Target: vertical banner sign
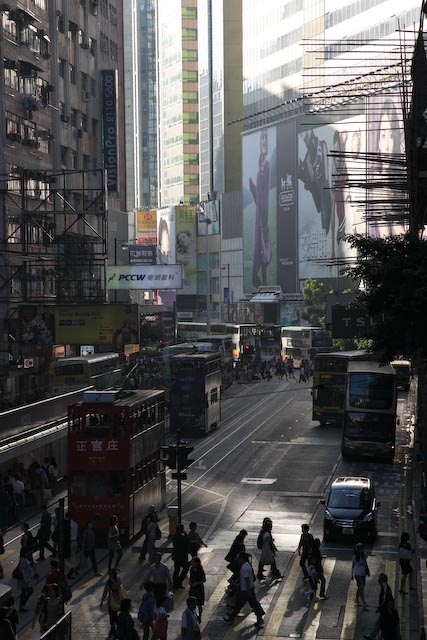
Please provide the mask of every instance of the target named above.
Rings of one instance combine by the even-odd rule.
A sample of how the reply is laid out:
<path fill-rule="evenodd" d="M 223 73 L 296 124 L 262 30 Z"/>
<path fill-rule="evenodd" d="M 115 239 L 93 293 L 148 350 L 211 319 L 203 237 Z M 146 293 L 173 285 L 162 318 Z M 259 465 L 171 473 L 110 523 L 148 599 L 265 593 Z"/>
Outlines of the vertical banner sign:
<path fill-rule="evenodd" d="M 297 255 L 296 251 L 297 245 L 297 212 L 296 155 L 296 124 L 294 119 L 277 127 L 277 163 L 276 167 L 277 175 L 277 252 L 277 281 L 282 287 L 283 292 L 288 293 L 297 291 Z"/>
<path fill-rule="evenodd" d="M 107 187 L 108 193 L 117 193 L 119 189 L 118 186 L 118 160 L 117 137 L 117 69 L 101 70 L 102 121 L 103 129 L 103 149 L 104 167 L 107 173 Z"/>

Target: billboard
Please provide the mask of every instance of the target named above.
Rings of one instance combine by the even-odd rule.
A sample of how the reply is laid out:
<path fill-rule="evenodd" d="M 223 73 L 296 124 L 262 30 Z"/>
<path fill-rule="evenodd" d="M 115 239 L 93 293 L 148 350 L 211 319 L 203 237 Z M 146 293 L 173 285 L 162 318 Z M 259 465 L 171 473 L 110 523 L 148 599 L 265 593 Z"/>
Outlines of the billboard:
<path fill-rule="evenodd" d="M 156 264 L 156 244 L 147 245 L 149 244 L 137 244 L 135 245 L 129 245 L 128 249 L 129 257 L 129 264 L 134 265 L 134 264 L 139 265 L 144 264 L 151 265 Z"/>
<path fill-rule="evenodd" d="M 113 350 L 126 344 L 139 342 L 138 330 L 139 326 L 138 305 L 124 304 L 116 304 L 102 305 L 56 305 L 55 310 L 55 322 L 56 342 L 62 344 L 72 344 L 87 345 L 110 344 Z"/>
<path fill-rule="evenodd" d="M 158 245 L 157 260 L 157 264 L 172 265 L 176 263 L 176 238 L 175 215 L 175 207 L 167 207 L 157 210 L 157 241 Z M 165 305 L 169 308 L 172 308 L 176 300 L 176 291 L 168 290 L 170 291 L 164 291 L 159 294 L 159 303 Z"/>
<path fill-rule="evenodd" d="M 196 245 L 197 219 L 196 208 L 193 206 L 175 206 L 176 226 L 176 261 L 178 265 L 182 265 L 183 273 L 183 285 L 181 293 L 191 295 L 197 294 L 197 256 Z"/>
<path fill-rule="evenodd" d="M 206 224 L 204 221 L 205 218 L 210 220 L 210 222 L 207 226 L 208 235 L 215 235 L 220 233 L 220 218 L 219 211 L 220 213 L 221 200 L 217 200 L 213 201 L 206 201 L 204 204 L 205 214 L 198 214 L 197 232 L 198 236 L 202 236 L 206 235 Z"/>
<path fill-rule="evenodd" d="M 52 306 L 30 305 L 20 305 L 18 309 L 18 316 L 19 320 L 17 340 L 21 344 L 42 346 L 55 344 L 55 320 Z"/>
<path fill-rule="evenodd" d="M 243 204 L 243 250 L 244 272 L 244 291 L 248 293 L 255 291 L 262 285 L 277 284 L 277 240 L 276 217 L 276 127 L 269 127 L 243 137 L 242 145 L 243 167 L 243 184 L 242 188 Z"/>
<path fill-rule="evenodd" d="M 363 232 L 364 228 L 361 208 L 356 204 L 359 197 L 356 190 L 350 186 L 352 182 L 350 173 L 355 172 L 354 180 L 360 179 L 361 166 L 357 167 L 359 157 L 365 157 L 365 118 L 362 112 L 360 115 L 327 124 L 311 124 L 301 123 L 298 130 L 298 276 L 300 281 L 309 278 L 338 278 L 339 272 L 335 260 L 352 256 L 352 251 L 343 238 L 346 233 Z"/>
<path fill-rule="evenodd" d="M 402 193 L 390 188 L 387 184 L 391 182 L 394 171 L 393 166 L 388 160 L 396 161 L 396 154 L 405 154 L 405 144 L 401 100 L 396 95 L 385 94 L 369 97 L 367 104 L 368 126 L 368 181 L 371 185 L 368 191 L 368 212 L 369 220 L 368 225 L 369 235 L 376 237 L 386 237 L 406 232 L 404 226 L 386 217 L 387 213 L 393 216 L 393 209 L 399 209 L 399 204 L 393 205 L 393 200 L 402 198 Z"/>
<path fill-rule="evenodd" d="M 277 143 L 276 147 L 277 167 L 276 183 L 277 189 L 277 283 L 281 285 L 283 292 L 297 292 L 297 186 L 296 163 L 296 121 L 292 120 L 277 127 Z"/>
<path fill-rule="evenodd" d="M 149 245 L 157 243 L 157 214 L 156 210 L 140 209 L 136 209 L 136 218 L 137 238 L 139 244 L 147 244 Z"/>
<path fill-rule="evenodd" d="M 115 193 L 119 192 L 118 171 L 117 125 L 117 69 L 101 70 L 101 92 L 102 114 L 103 155 L 104 161 L 104 168 L 107 174 L 107 189 L 108 193 Z"/>
<path fill-rule="evenodd" d="M 182 280 L 182 264 L 177 265 L 141 265 L 109 266 L 107 269 L 107 287 L 111 290 L 135 290 L 182 289 L 183 284 Z"/>

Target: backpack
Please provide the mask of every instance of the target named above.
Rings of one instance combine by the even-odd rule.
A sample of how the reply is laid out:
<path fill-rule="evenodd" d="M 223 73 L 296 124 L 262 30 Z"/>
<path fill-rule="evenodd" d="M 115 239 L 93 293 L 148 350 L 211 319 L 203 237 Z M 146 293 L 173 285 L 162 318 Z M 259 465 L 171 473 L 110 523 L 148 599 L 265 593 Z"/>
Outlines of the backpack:
<path fill-rule="evenodd" d="M 138 612 L 138 620 L 143 623 L 151 622 L 152 618 L 153 606 L 149 606 L 149 600 L 152 600 L 152 605 L 154 602 L 154 598 L 153 594 L 149 593 L 145 593 L 142 599 Z"/>
<path fill-rule="evenodd" d="M 262 551 L 264 539 L 264 530 L 262 529 L 259 534 L 257 540 L 257 548 Z"/>
<path fill-rule="evenodd" d="M 162 536 L 162 533 L 158 525 L 157 525 L 155 533 L 155 538 L 156 540 L 160 540 Z"/>

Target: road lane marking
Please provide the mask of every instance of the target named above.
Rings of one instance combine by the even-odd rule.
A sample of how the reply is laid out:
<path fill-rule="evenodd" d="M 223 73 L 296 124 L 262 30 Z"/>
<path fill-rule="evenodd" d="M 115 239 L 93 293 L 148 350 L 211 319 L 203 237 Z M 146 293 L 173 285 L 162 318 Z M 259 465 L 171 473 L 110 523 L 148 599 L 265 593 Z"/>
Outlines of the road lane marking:
<path fill-rule="evenodd" d="M 220 603 L 224 596 L 225 590 L 228 585 L 228 580 L 230 576 L 228 571 L 222 578 L 215 588 L 211 596 L 208 600 L 203 608 L 203 619 L 200 628 L 202 632 L 208 623 L 212 615 Z"/>
<path fill-rule="evenodd" d="M 290 599 L 295 590 L 296 586 L 301 574 L 300 560 L 299 556 L 295 554 L 290 570 L 286 578 L 281 591 L 265 629 L 264 640 L 276 639 L 278 636 L 279 630 Z"/>
<path fill-rule="evenodd" d="M 340 640 L 353 640 L 355 633 L 358 607 L 355 603 L 357 589 L 356 580 L 351 580 L 349 585 L 345 607 L 343 623 L 340 636 Z"/>

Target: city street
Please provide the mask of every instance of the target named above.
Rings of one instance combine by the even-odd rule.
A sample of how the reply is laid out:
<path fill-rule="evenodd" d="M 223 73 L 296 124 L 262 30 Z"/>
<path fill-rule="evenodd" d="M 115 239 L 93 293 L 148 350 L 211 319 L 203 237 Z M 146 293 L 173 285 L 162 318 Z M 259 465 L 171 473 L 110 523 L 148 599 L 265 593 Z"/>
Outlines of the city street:
<path fill-rule="evenodd" d="M 223 403 L 223 420 L 219 430 L 203 439 L 194 441 L 194 462 L 183 485 L 183 521 L 187 528 L 190 521 L 197 521 L 200 534 L 208 545 L 200 554 L 207 575 L 206 600 L 202 623 L 202 638 L 248 638 L 257 636 L 267 638 L 309 638 L 351 640 L 369 632 L 374 621 L 378 594 L 377 575 L 385 571 L 397 599 L 403 640 L 418 637 L 419 590 L 402 597 L 397 595 L 399 575 L 397 549 L 400 532 L 407 529 L 414 543 L 411 496 L 413 436 L 411 428 L 411 407 L 407 400 L 413 401 L 413 395 L 400 394 L 398 404 L 399 421 L 396 459 L 393 465 L 366 461 L 343 462 L 340 455 L 340 428 L 321 427 L 311 421 L 311 384 L 274 380 L 248 384 L 235 384 L 227 393 Z M 355 606 L 355 585 L 350 581 L 353 541 L 330 543 L 322 547 L 329 599 L 309 605 L 296 550 L 302 523 L 308 522 L 315 537 L 322 538 L 323 507 L 319 503 L 332 480 L 339 475 L 366 475 L 374 480 L 380 505 L 378 523 L 379 535 L 373 548 L 368 547 L 371 576 L 367 581 L 366 596 L 369 608 L 365 611 Z M 229 575 L 224 558 L 235 535 L 244 527 L 248 532 L 247 549 L 253 553 L 255 572 L 259 555 L 256 540 L 262 520 L 268 515 L 273 521 L 273 534 L 278 550 L 278 567 L 285 574 L 283 580 L 257 582 L 257 593 L 266 612 L 264 628 L 255 627 L 255 616 L 246 612 L 230 627 L 222 619 L 226 612 L 223 597 Z M 106 638 L 109 629 L 107 610 L 98 608 L 105 578 L 93 578 L 88 575 L 72 584 L 73 637 L 83 640 Z M 141 595 L 140 587 L 146 565 L 141 566 L 136 549 L 129 549 L 123 558 L 121 576 L 127 593 L 137 609 Z M 170 615 L 168 638 L 179 638 L 181 617 L 188 591 L 178 591 L 175 595 L 175 609 Z M 9 577 L 15 559 L 19 536 L 15 543 L 8 545 L 4 563 Z M 175 505 L 176 483 L 168 482 L 168 502 Z M 27 627 L 20 634 L 20 638 L 36 637 Z M 167 533 L 166 515 L 161 514 L 162 530 Z M 170 552 L 164 552 L 163 560 L 171 567 Z M 39 573 L 45 576 L 49 565 L 45 561 Z M 32 617 L 29 613 L 22 620 L 24 627 Z M 27 606 L 34 607 L 34 595 Z M 105 561 L 101 566 L 105 573 Z"/>

